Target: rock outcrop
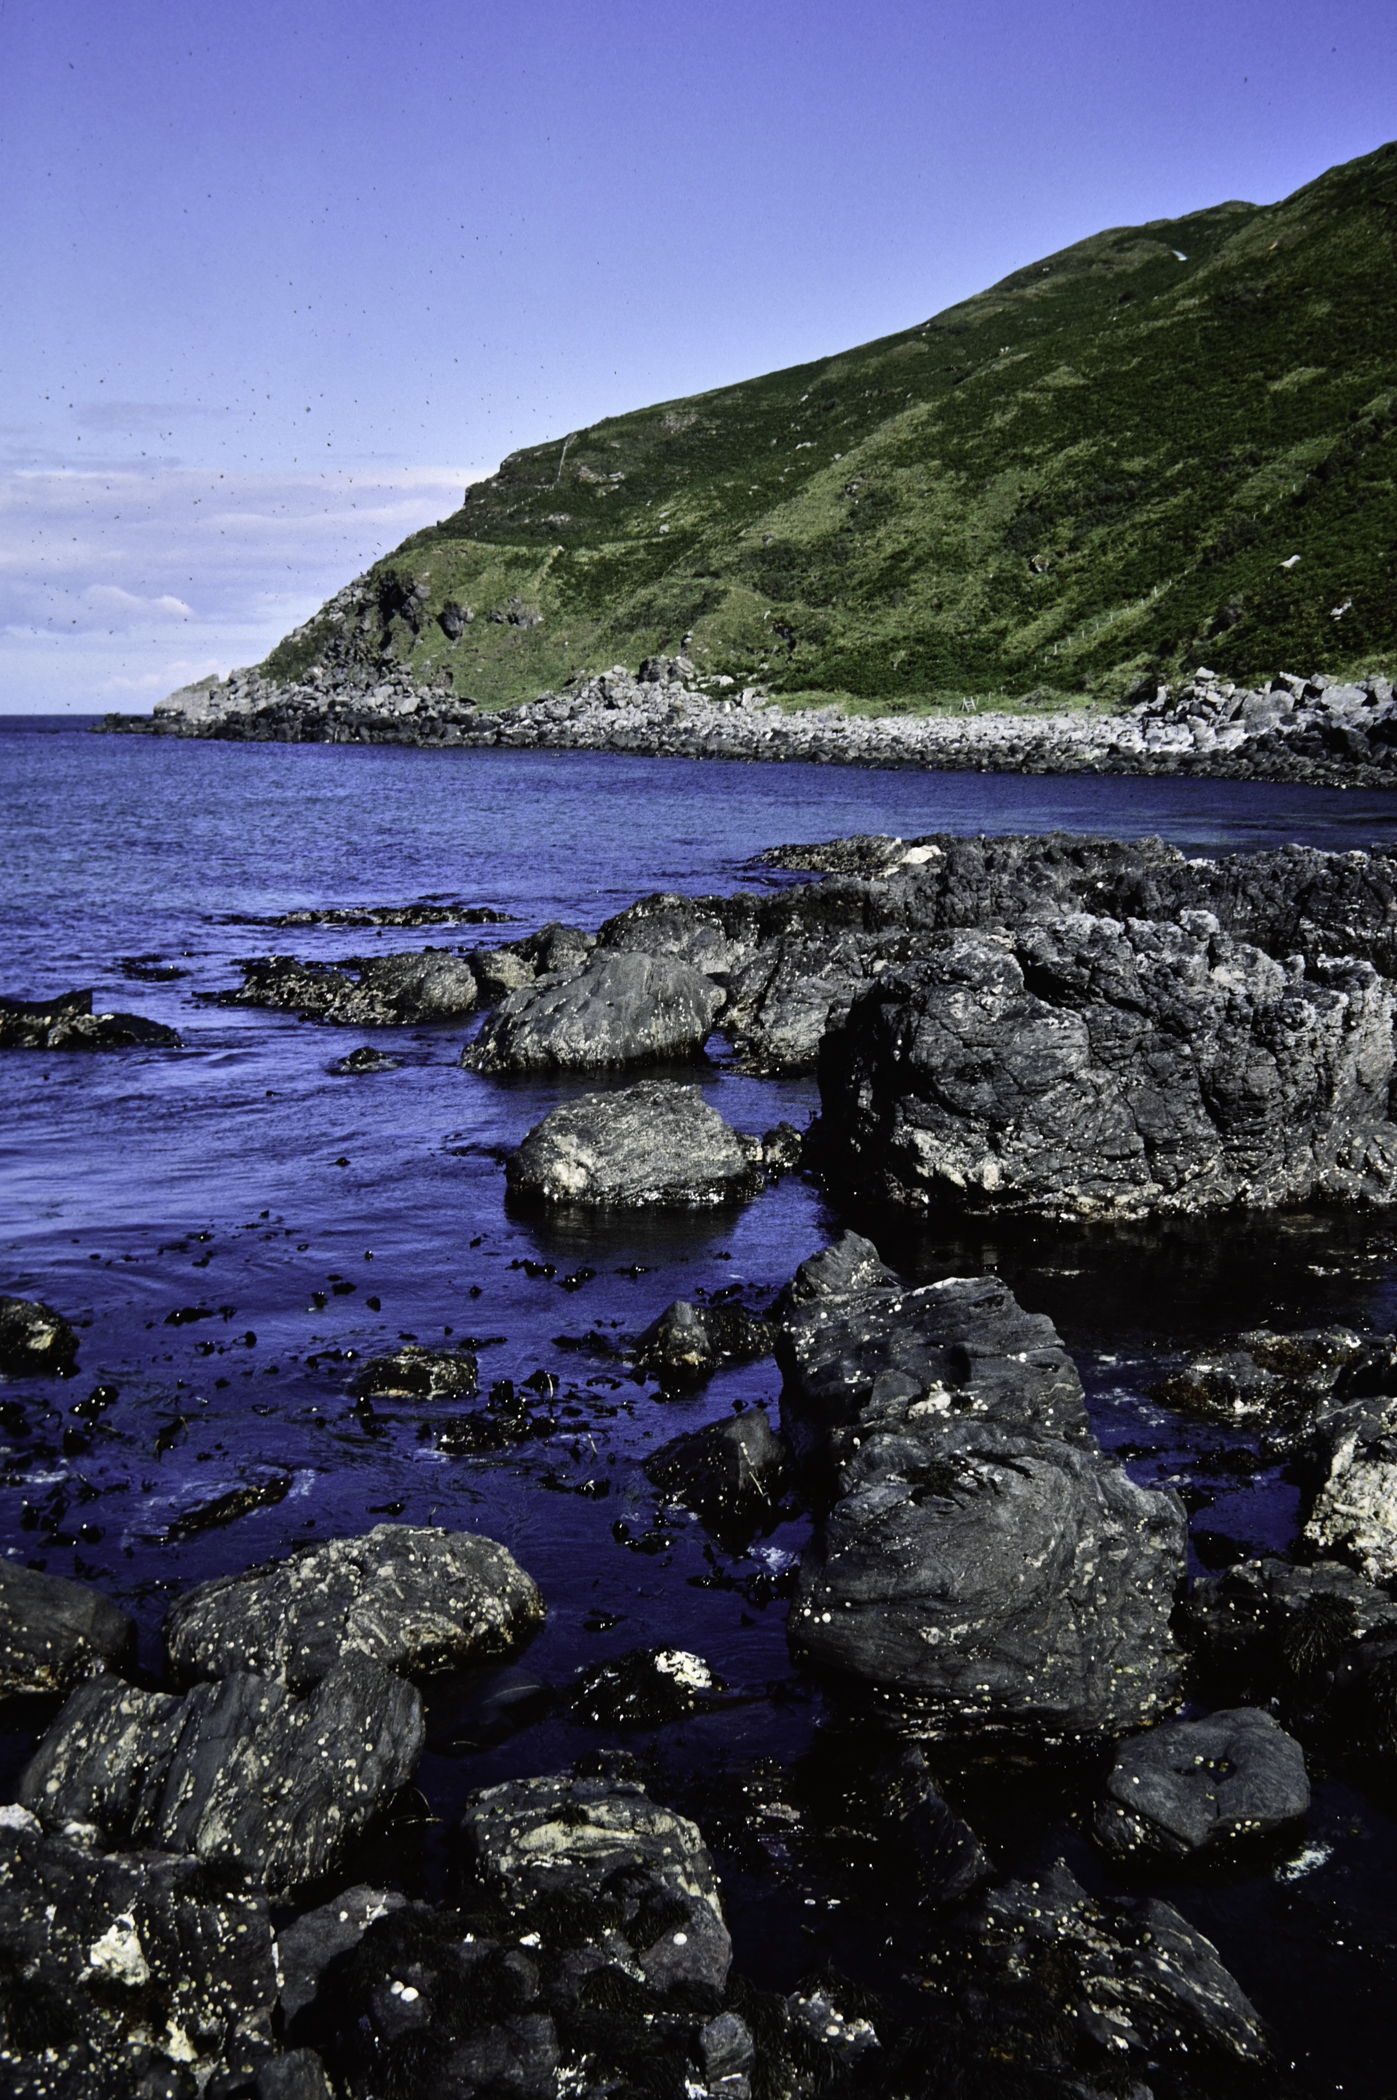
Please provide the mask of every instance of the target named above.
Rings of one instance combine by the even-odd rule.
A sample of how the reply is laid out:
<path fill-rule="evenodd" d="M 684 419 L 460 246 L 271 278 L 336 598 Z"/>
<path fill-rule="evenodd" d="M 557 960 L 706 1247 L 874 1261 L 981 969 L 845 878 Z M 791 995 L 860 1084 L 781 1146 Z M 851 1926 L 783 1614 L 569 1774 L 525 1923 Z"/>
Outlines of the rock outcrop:
<path fill-rule="evenodd" d="M 401 1673 L 422 1673 L 506 1654 L 543 1621 L 545 1604 L 537 1587 L 504 1547 L 478 1534 L 381 1523 L 364 1537 L 334 1541 L 304 1550 L 292 1558 L 203 1584 L 180 1599 L 165 1618 L 164 1643 L 171 1676 L 183 1685 L 240 1671 L 257 1673 L 301 1691 L 321 1680 L 344 1658 L 358 1654 Z"/>
<path fill-rule="evenodd" d="M 238 989 L 219 995 L 219 1004 L 256 1006 L 296 1012 L 303 1018 L 346 1027 L 389 1027 L 458 1019 L 472 1013 L 477 1003 L 477 983 L 468 963 L 450 950 L 429 948 L 419 953 L 359 959 L 342 966 L 306 963 L 278 955 L 242 962 L 244 983 Z"/>
<path fill-rule="evenodd" d="M 0 1693 L 66 1691 L 92 1675 L 129 1666 L 135 1659 L 137 1631 L 132 1618 L 95 1589 L 0 1559 Z"/>
<path fill-rule="evenodd" d="M 148 1692 L 99 1678 L 73 1692 L 20 1779 L 19 1800 L 49 1829 L 88 1825 L 110 1847 L 145 1846 L 229 1867 L 274 1895 L 285 1895 L 329 1871 L 342 1850 L 412 1776 L 425 1739 L 421 1700 L 413 1686 L 366 1655 L 350 1653 L 301 1699 L 277 1681 L 243 1672 L 197 1686 L 183 1698 Z"/>
<path fill-rule="evenodd" d="M 644 1080 L 620 1092 L 587 1094 L 553 1109 L 528 1134 L 507 1163 L 507 1181 L 513 1195 L 549 1203 L 593 1206 L 690 1208 L 736 1201 L 755 1193 L 764 1180 L 761 1141 L 738 1134 L 705 1101 L 700 1088 Z"/>
<path fill-rule="evenodd" d="M 73 1370 L 78 1349 L 77 1336 L 69 1322 L 43 1301 L 0 1296 L 0 1372 L 9 1377 L 65 1375 Z"/>
<path fill-rule="evenodd" d="M 175 1029 L 126 1012 L 110 1011 L 93 1012 L 93 992 L 84 990 L 56 995 L 50 1000 L 30 1001 L 0 999 L 0 1049 L 37 1049 L 75 1051 L 92 1051 L 138 1047 L 181 1047 L 181 1038 Z"/>
<path fill-rule="evenodd" d="M 677 959 L 636 953 L 594 954 L 576 975 L 544 978 L 509 994 L 486 1020 L 478 1037 L 462 1051 L 461 1064 L 482 1072 L 521 1072 L 589 1070 L 689 1059 L 701 1053 L 724 998 L 710 978 Z"/>
<path fill-rule="evenodd" d="M 1078 915 L 1004 937 L 948 936 L 935 960 L 883 975 L 821 1045 L 820 1076 L 827 1163 L 837 1175 L 881 1197 L 922 1209 L 947 1202 L 1054 1217 L 1196 1213 L 1238 1204 L 1263 1209 L 1310 1198 L 1390 1202 L 1397 1193 L 1397 1131 L 1387 1118 L 1393 1071 L 1390 989 L 1368 963 L 1281 964 L 1219 932 L 1211 917 L 1186 913 L 1183 925 Z"/>
<path fill-rule="evenodd" d="M 1229 1840 L 1269 1833 L 1306 1814 L 1311 1794 L 1302 1748 L 1267 1712 L 1250 1706 L 1217 1712 L 1198 1720 L 1168 1722 L 1122 1745 L 1095 1816 L 1095 1834 L 1110 1850 L 1121 1853 L 1148 1852 L 1184 1857 Z"/>

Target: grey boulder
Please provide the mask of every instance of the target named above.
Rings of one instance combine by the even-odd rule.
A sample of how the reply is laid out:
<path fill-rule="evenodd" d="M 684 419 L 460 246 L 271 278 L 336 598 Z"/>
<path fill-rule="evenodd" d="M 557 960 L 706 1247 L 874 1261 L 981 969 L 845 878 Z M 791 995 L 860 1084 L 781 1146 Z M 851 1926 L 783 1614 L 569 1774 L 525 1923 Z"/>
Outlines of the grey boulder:
<path fill-rule="evenodd" d="M 619 1092 L 588 1094 L 559 1105 L 529 1132 L 507 1163 L 507 1182 L 513 1195 L 550 1203 L 594 1206 L 690 1208 L 735 1201 L 755 1193 L 763 1181 L 760 1140 L 743 1137 L 707 1104 L 699 1087 L 644 1080 Z"/>
<path fill-rule="evenodd" d="M 425 1736 L 420 1696 L 412 1686 L 365 1655 L 350 1654 L 301 1700 L 276 1681 L 241 1672 L 197 1686 L 182 1699 L 97 1679 L 72 1693 L 19 1781 L 19 1799 L 47 1828 L 90 1826 L 107 1846 L 148 1846 L 228 1866 L 278 1896 L 328 1873 L 341 1852 L 414 1772 Z"/>
<path fill-rule="evenodd" d="M 1397 1576 L 1397 1397 L 1381 1395 L 1344 1404 L 1323 1413 L 1313 1428 L 1312 1447 L 1322 1475 L 1305 1528 L 1305 1538 L 1323 1555 L 1350 1559 L 1371 1581 L 1387 1581 Z"/>
<path fill-rule="evenodd" d="M 78 1347 L 77 1336 L 69 1323 L 46 1303 L 0 1295 L 0 1372 L 10 1376 L 64 1375 L 73 1369 Z"/>
<path fill-rule="evenodd" d="M 1095 1831 L 1101 1842 L 1115 1852 L 1150 1851 L 1185 1857 L 1219 1841 L 1270 1832 L 1304 1814 L 1310 1805 L 1310 1789 L 1302 1747 L 1266 1712 L 1249 1706 L 1217 1712 L 1200 1720 L 1168 1722 L 1122 1745 L 1095 1816 Z"/>
<path fill-rule="evenodd" d="M 0 1559 L 0 1693 L 66 1691 L 84 1679 L 109 1669 L 119 1670 L 135 1660 L 137 1633 L 134 1621 L 99 1591 Z"/>
<path fill-rule="evenodd" d="M 830 1171 L 867 1194 L 922 1209 L 944 1204 L 1066 1218 L 1203 1212 L 1238 1204 L 1259 1209 L 1324 1197 L 1390 1203 L 1397 1192 L 1397 1131 L 1387 1118 L 1393 1066 L 1391 989 L 1369 963 L 1324 960 L 1283 964 L 1221 933 L 1210 914 L 1193 912 L 1180 925 L 1079 915 L 997 936 L 946 934 L 932 960 L 887 972 L 852 1004 L 847 1021 L 825 1037 L 820 1055 L 822 1127 Z"/>
<path fill-rule="evenodd" d="M 539 1589 L 503 1546 L 478 1534 L 381 1523 L 365 1536 L 317 1545 L 290 1558 L 202 1584 L 175 1603 L 165 1621 L 164 1642 L 171 1675 L 182 1685 L 248 1670 L 300 1689 L 318 1682 L 348 1655 L 362 1656 L 397 1672 L 426 1671 L 504 1655 L 543 1620 L 545 1608 Z"/>
<path fill-rule="evenodd" d="M 594 954 L 575 975 L 542 980 L 510 993 L 487 1019 L 477 1039 L 462 1052 L 461 1063 L 479 1071 L 523 1072 L 589 1070 L 691 1058 L 701 1051 L 723 1002 L 723 993 L 702 973 L 676 958 L 632 953 Z"/>

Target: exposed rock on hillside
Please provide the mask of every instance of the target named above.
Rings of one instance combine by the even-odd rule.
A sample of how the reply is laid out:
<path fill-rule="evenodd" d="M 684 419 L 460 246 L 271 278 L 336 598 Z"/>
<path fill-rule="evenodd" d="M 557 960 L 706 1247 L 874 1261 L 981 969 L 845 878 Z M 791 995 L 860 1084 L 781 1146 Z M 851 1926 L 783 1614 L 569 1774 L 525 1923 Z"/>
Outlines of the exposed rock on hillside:
<path fill-rule="evenodd" d="M 1390 989 L 1367 963 L 1281 964 L 1219 932 L 1214 918 L 1189 913 L 1179 925 L 1079 915 L 1000 938 L 948 936 L 935 959 L 881 977 L 821 1045 L 821 1086 L 828 1160 L 835 1173 L 894 1201 L 924 1207 L 949 1200 L 995 1210 L 1078 1216 L 1204 1211 L 1239 1203 L 1263 1209 L 1316 1196 L 1390 1202 L 1397 1187 L 1397 1131 L 1387 1119 L 1393 1068 Z"/>

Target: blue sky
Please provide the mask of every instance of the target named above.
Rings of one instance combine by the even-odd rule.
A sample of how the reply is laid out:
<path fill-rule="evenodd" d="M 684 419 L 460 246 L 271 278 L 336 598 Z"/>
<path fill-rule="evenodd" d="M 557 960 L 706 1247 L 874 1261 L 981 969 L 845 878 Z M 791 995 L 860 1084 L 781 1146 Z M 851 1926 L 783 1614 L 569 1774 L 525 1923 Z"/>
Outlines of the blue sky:
<path fill-rule="evenodd" d="M 1106 226 L 1178 214 L 1234 196 L 1266 203 L 1397 133 L 1397 11 L 1388 0 L 1148 5 L 754 0 L 377 4 L 316 0 L 297 5 L 0 0 L 0 247 L 6 290 L 0 368 L 0 711 L 146 707 L 186 677 L 257 660 L 280 634 L 407 532 L 455 508 L 464 482 L 516 448 L 615 412 L 781 367 L 910 325 L 1033 258 Z"/>

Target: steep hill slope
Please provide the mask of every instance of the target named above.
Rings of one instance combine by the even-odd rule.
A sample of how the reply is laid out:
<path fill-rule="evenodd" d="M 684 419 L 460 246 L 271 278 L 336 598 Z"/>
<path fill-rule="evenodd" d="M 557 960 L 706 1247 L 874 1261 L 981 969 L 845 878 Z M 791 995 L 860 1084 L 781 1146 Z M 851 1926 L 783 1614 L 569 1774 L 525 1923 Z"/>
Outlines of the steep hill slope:
<path fill-rule="evenodd" d="M 271 653 L 264 670 L 286 680 L 314 665 L 362 677 L 387 656 L 487 704 L 525 698 L 582 670 L 683 646 L 699 667 L 792 696 L 838 696 L 878 709 L 933 706 L 969 693 L 1013 700 L 1036 690 L 1116 697 L 1143 671 L 1175 672 L 1203 663 L 1238 678 L 1282 668 L 1360 670 L 1397 648 L 1397 144 L 1327 173 L 1275 207 L 1230 203 L 1182 219 L 1105 232 L 1034 264 L 934 319 L 828 360 L 617 418 L 513 455 L 446 520 L 410 539 Z"/>

